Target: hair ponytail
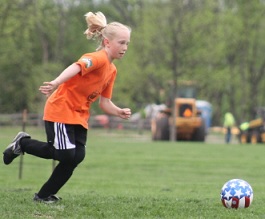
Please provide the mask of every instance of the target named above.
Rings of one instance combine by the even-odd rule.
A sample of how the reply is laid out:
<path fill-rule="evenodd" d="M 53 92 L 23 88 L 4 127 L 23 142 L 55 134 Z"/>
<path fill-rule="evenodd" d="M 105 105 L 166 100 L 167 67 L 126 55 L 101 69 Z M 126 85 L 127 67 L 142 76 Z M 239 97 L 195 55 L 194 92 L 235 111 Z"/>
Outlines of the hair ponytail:
<path fill-rule="evenodd" d="M 107 23 L 107 22 L 106 18 L 102 12 L 98 12 L 94 14 L 95 13 L 89 12 L 86 15 L 85 13 L 86 21 L 88 26 L 87 30 L 83 33 L 87 36 L 87 39 L 97 39 L 101 38 L 101 31 L 106 27 Z"/>

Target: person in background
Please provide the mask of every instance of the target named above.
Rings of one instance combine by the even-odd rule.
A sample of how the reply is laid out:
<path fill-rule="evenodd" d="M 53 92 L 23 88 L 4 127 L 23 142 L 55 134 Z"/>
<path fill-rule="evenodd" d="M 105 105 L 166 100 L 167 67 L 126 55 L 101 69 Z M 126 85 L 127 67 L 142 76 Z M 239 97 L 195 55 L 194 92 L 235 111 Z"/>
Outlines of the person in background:
<path fill-rule="evenodd" d="M 226 143 L 230 143 L 232 135 L 232 128 L 235 124 L 235 120 L 233 114 L 231 112 L 227 112 L 226 114 L 225 112 L 224 119 L 224 128 L 226 129 L 225 140 Z"/>
<path fill-rule="evenodd" d="M 88 120 L 90 115 L 89 111 L 91 104 L 99 98 L 99 104 L 101 108 L 105 113 L 125 119 L 129 119 L 132 111 L 128 108 L 121 108 L 115 105 L 111 100 L 114 83 L 117 72 L 113 60 L 122 58 L 126 53 L 130 40 L 131 28 L 118 22 L 112 22 L 108 24 L 104 14 L 100 12 L 94 13 L 90 12 L 85 15 L 88 28 L 84 33 L 88 39 L 95 39 L 99 41 L 99 46 L 95 52 L 85 54 L 77 61 L 68 67 L 55 79 L 49 82 L 45 82 L 39 89 L 42 93 L 48 97 L 44 110 L 44 119 L 47 138 L 47 142 L 44 142 L 32 139 L 30 135 L 24 132 L 19 132 L 12 142 L 6 149 L 3 154 L 3 160 L 6 165 L 10 164 L 14 159 L 20 155 L 25 153 L 46 159 L 53 159 L 59 161 L 47 182 L 41 188 L 34 196 L 33 200 L 46 203 L 53 203 L 61 199 L 56 194 L 65 184 L 69 180 L 78 164 L 82 162 L 85 157 L 85 146 L 87 138 Z"/>

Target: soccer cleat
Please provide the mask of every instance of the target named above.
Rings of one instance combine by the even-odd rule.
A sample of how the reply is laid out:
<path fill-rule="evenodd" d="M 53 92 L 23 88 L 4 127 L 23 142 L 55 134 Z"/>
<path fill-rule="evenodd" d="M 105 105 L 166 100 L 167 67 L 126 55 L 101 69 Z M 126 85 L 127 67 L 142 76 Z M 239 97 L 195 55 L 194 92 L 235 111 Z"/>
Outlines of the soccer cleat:
<path fill-rule="evenodd" d="M 23 138 L 30 138 L 30 135 L 24 132 L 19 132 L 15 138 L 13 139 L 12 143 L 8 145 L 8 146 L 3 153 L 3 160 L 6 165 L 10 164 L 15 158 L 22 154 L 23 154 L 22 149 L 21 151 L 20 140 Z"/>
<path fill-rule="evenodd" d="M 49 197 L 45 198 L 40 198 L 36 192 L 33 199 L 33 201 L 40 202 L 48 204 L 51 204 L 56 202 L 60 200 L 61 200 L 61 198 L 55 195 L 50 195 Z"/>

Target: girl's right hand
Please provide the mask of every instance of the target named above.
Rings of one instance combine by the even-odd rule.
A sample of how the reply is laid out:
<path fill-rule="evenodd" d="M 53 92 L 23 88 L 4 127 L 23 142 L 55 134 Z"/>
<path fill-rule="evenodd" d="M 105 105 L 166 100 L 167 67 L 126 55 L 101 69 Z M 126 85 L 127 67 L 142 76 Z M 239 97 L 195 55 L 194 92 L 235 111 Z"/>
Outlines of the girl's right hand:
<path fill-rule="evenodd" d="M 54 90 L 58 87 L 57 83 L 54 82 L 56 81 L 52 81 L 50 82 L 46 82 L 42 83 L 45 85 L 40 86 L 39 90 L 40 90 L 42 94 L 46 95 L 47 97 L 51 95 Z"/>

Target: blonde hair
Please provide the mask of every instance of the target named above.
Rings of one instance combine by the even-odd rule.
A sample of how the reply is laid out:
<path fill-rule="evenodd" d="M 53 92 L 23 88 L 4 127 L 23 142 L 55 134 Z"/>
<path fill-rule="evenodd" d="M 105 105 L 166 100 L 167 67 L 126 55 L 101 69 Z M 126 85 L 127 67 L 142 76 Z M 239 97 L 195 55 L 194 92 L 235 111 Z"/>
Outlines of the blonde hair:
<path fill-rule="evenodd" d="M 95 14 L 91 12 L 89 12 L 85 14 L 86 20 L 88 27 L 86 31 L 83 33 L 86 35 L 87 39 L 94 39 L 99 41 L 99 45 L 97 49 L 97 51 L 103 49 L 104 47 L 104 41 L 103 43 L 104 38 L 113 39 L 116 35 L 117 30 L 119 29 L 123 29 L 128 30 L 131 32 L 131 28 L 118 22 L 112 22 L 108 24 L 107 25 L 107 20 L 105 16 L 102 12 L 96 12 Z"/>

